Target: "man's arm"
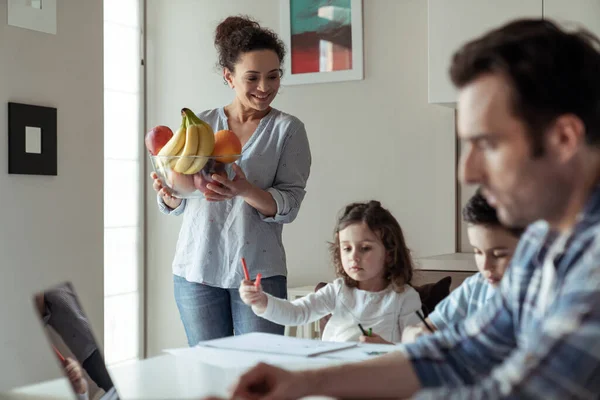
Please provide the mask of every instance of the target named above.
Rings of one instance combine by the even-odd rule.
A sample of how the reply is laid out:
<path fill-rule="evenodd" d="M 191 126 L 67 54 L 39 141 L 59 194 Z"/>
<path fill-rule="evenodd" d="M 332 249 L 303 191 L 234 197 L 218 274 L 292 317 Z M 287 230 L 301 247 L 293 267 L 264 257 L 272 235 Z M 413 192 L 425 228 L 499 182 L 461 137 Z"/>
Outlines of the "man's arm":
<path fill-rule="evenodd" d="M 596 271 L 586 274 L 580 274 L 572 270 L 557 294 L 557 302 L 549 308 L 544 318 L 538 324 L 530 320 L 523 320 L 519 329 L 526 331 L 519 343 L 502 362 L 475 382 L 469 382 L 461 387 L 447 388 L 439 388 L 426 394 L 438 398 L 475 398 L 496 399 L 509 397 L 522 398 L 591 398 L 597 398 L 600 388 L 600 311 L 600 269 L 594 267 Z M 426 387 L 440 386 L 440 380 L 434 376 L 424 379 L 427 375 L 417 372 Z M 453 350 L 443 358 L 450 363 L 460 360 Z M 418 371 L 420 361 L 414 361 Z"/>
<path fill-rule="evenodd" d="M 314 382 L 315 393 L 336 398 L 405 398 L 417 392 L 421 386 L 409 360 L 402 352 L 396 352 L 363 362 L 330 367 L 324 370 L 318 370 L 308 371 L 309 376 L 309 382 Z"/>
<path fill-rule="evenodd" d="M 302 398 L 311 395 L 326 395 L 337 398 L 393 398 L 406 397 L 415 392 L 419 389 L 419 382 L 406 357 L 400 351 L 369 361 L 326 368 L 300 371 L 289 371 L 268 364 L 260 363 L 240 377 L 231 394 L 231 398 L 262 398 L 274 400 Z M 212 397 L 204 400 L 214 400 L 218 398 Z"/>

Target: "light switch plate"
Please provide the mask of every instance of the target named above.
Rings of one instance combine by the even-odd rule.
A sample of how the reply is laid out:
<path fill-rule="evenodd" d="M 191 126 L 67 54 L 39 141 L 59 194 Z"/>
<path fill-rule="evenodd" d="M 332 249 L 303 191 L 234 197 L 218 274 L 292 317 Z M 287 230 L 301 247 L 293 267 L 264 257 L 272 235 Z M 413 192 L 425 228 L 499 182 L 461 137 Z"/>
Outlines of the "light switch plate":
<path fill-rule="evenodd" d="M 42 142 L 41 138 L 42 132 L 41 128 L 35 127 L 25 126 L 25 152 L 31 154 L 42 154 Z"/>
<path fill-rule="evenodd" d="M 56 176 L 58 167 L 57 154 L 57 108 L 23 103 L 8 102 L 8 174 L 47 175 Z"/>

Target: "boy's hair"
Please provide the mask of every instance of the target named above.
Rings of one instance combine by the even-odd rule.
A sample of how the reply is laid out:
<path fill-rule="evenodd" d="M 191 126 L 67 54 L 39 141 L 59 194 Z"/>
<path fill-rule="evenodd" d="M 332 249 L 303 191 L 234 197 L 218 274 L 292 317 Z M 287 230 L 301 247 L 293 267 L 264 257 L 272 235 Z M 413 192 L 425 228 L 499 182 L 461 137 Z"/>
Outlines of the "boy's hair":
<path fill-rule="evenodd" d="M 380 202 L 371 200 L 367 203 L 353 203 L 346 206 L 336 225 L 334 232 L 334 241 L 330 245 L 330 252 L 337 276 L 343 278 L 346 285 L 357 288 L 358 282 L 348 276 L 344 270 L 342 264 L 340 252 L 339 232 L 350 225 L 357 223 L 365 223 L 373 232 L 379 236 L 385 248 L 387 258 L 385 279 L 389 281 L 395 291 L 400 292 L 404 289 L 404 285 L 410 284 L 413 276 L 413 262 L 409 250 L 406 245 L 402 230 L 398 222 L 389 211 L 381 206 Z"/>
<path fill-rule="evenodd" d="M 496 210 L 491 206 L 489 204 L 478 188 L 476 193 L 472 196 L 464 207 L 462 211 L 463 220 L 468 223 L 474 225 L 483 225 L 495 227 L 500 227 L 505 229 L 513 235 L 517 237 L 520 237 L 524 230 L 520 228 L 509 228 L 505 226 L 499 221 Z"/>

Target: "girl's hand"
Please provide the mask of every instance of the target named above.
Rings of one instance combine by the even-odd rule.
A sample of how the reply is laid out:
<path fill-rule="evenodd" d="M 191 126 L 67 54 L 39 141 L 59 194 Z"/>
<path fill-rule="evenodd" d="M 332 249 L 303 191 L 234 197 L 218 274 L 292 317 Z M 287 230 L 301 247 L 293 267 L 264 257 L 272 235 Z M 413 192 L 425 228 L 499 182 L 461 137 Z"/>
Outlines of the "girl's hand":
<path fill-rule="evenodd" d="M 242 197 L 252 189 L 252 185 L 247 180 L 246 176 L 242 170 L 237 164 L 233 163 L 232 168 L 235 173 L 235 175 L 232 181 L 218 174 L 214 174 L 210 177 L 217 183 L 211 183 L 207 184 L 207 188 L 214 193 L 207 192 L 204 197 L 209 201 L 221 201 L 230 199 L 237 196 L 242 196 Z"/>
<path fill-rule="evenodd" d="M 239 289 L 240 296 L 243 302 L 248 305 L 252 306 L 253 310 L 258 314 L 262 314 L 266 310 L 268 299 L 266 295 L 262 290 L 261 284 L 257 287 L 253 282 L 248 280 L 243 280 Z"/>
<path fill-rule="evenodd" d="M 164 186 L 162 182 L 159 178 L 156 172 L 152 172 L 150 176 L 153 180 L 153 189 L 161 196 L 163 201 L 169 208 L 174 209 L 178 207 L 181 204 L 182 200 L 173 196 L 171 192 L 168 188 Z"/>
<path fill-rule="evenodd" d="M 359 341 L 363 343 L 369 343 L 388 344 L 393 345 L 393 343 L 385 340 L 380 336 L 376 334 L 372 333 L 371 336 L 366 336 L 362 335 L 359 337 Z"/>

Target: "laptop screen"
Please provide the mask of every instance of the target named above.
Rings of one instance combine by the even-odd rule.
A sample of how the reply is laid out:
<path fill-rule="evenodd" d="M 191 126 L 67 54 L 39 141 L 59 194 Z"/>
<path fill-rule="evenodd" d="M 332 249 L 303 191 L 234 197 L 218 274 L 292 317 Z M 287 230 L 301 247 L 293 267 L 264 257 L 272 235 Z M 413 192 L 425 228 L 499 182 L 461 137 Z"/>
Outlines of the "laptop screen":
<path fill-rule="evenodd" d="M 99 347 L 91 329 L 88 318 L 81 307 L 79 299 L 71 282 L 66 282 L 35 294 L 34 298 L 35 306 L 52 351 L 55 355 L 65 376 L 69 381 L 78 400 L 98 399 L 107 400 L 120 399 L 109 374 Z"/>

